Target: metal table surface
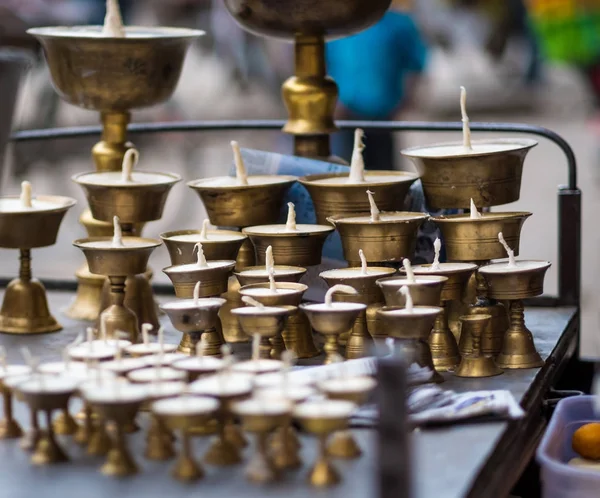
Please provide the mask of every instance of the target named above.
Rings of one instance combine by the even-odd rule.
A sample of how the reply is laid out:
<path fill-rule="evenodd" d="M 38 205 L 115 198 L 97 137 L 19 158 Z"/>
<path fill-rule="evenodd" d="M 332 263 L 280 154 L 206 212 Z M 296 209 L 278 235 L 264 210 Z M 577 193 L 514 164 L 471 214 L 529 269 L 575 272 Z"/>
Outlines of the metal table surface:
<path fill-rule="evenodd" d="M 536 344 L 546 363 L 541 369 L 509 371 L 500 376 L 486 379 L 460 379 L 447 375 L 444 387 L 458 391 L 482 389 L 509 389 L 527 410 L 527 416 L 518 422 L 496 422 L 465 424 L 445 428 L 415 430 L 412 436 L 414 463 L 414 495 L 418 498 L 449 498 L 467 496 L 505 496 L 533 453 L 540 433 L 540 406 L 544 393 L 552 384 L 560 368 L 574 352 L 578 319 L 576 307 L 557 308 L 528 308 L 526 314 L 526 322 L 534 335 Z M 84 451 L 67 438 L 59 438 L 71 457 L 71 463 L 44 467 L 30 466 L 29 455 L 20 449 L 17 441 L 0 441 L 0 498 L 67 497 L 103 498 L 111 496 L 180 498 L 196 496 L 215 497 L 303 497 L 311 495 L 333 497 L 371 497 L 375 495 L 377 484 L 377 439 L 375 430 L 362 429 L 355 432 L 365 454 L 355 461 L 335 461 L 343 480 L 337 487 L 327 490 L 316 490 L 307 486 L 306 477 L 309 465 L 315 456 L 316 444 L 310 436 L 303 436 L 302 458 L 306 462 L 303 468 L 287 473 L 280 482 L 266 486 L 253 485 L 245 480 L 242 467 L 220 468 L 205 465 L 206 477 L 194 484 L 181 484 L 170 477 L 169 470 L 173 463 L 151 462 L 143 458 L 144 437 L 143 430 L 129 437 L 132 451 L 141 469 L 140 475 L 125 479 L 107 478 L 97 471 L 104 459 L 85 455 Z M 61 351 L 87 324 L 68 319 L 60 312 L 74 296 L 69 293 L 49 292 L 50 308 L 65 328 L 59 333 L 35 336 L 0 335 L 0 343 L 7 348 L 10 360 L 22 363 L 18 347 L 26 345 L 44 361 L 60 358 Z M 15 414 L 23 426 L 27 427 L 27 409 L 22 403 L 15 403 Z M 208 438 L 195 438 L 194 443 L 195 454 L 200 458 L 208 446 Z M 165 338 L 170 342 L 179 341 L 180 335 L 167 324 Z M 145 426 L 147 415 L 141 414 L 140 425 Z M 253 450 L 252 443 L 244 452 L 246 458 Z M 73 400 L 71 410 L 78 410 L 78 400 Z"/>

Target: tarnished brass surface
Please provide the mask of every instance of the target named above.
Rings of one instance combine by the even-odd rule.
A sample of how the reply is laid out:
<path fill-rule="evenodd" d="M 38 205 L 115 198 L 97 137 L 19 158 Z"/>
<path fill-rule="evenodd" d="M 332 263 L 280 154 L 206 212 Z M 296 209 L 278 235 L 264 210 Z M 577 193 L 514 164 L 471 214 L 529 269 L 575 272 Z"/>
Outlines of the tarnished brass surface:
<path fill-rule="evenodd" d="M 236 269 L 234 273 L 238 280 L 241 286 L 244 286 L 252 284 L 268 282 L 268 276 L 265 266 L 250 266 L 244 268 L 241 272 Z M 275 274 L 274 278 L 276 282 L 299 282 L 306 272 L 306 268 L 296 266 L 274 265 Z M 254 270 L 264 270 L 264 275 L 253 275 L 243 271 L 251 271 Z M 282 270 L 286 272 L 283 274 L 278 274 L 276 270 Z"/>
<path fill-rule="evenodd" d="M 533 263 L 542 263 L 544 266 L 538 268 L 524 269 L 517 271 L 507 271 L 506 273 L 488 272 L 485 265 L 478 270 L 486 282 L 487 288 L 487 295 L 492 298 L 502 300 L 518 300 L 537 296 L 542 294 L 545 274 L 552 264 L 546 261 L 530 261 Z M 493 263 L 487 267 L 488 268 L 496 267 L 500 265 L 506 265 L 506 263 Z"/>
<path fill-rule="evenodd" d="M 464 354 L 459 365 L 455 370 L 453 374 L 459 377 L 472 377 L 477 378 L 495 376 L 504 373 L 496 364 L 493 357 L 484 355 L 481 350 L 481 340 L 483 332 L 488 326 L 492 318 L 491 315 L 477 314 L 473 314 L 460 317 L 462 334 L 471 336 L 472 348 L 471 352 Z"/>
<path fill-rule="evenodd" d="M 235 240 L 217 240 L 209 238 L 201 241 L 204 254 L 207 260 L 235 260 L 237 259 L 240 248 L 247 238 L 243 233 L 227 230 L 208 230 L 206 236 L 217 235 L 228 235 L 235 236 Z M 196 262 L 196 257 L 194 253 L 194 248 L 197 241 L 190 241 L 172 240 L 175 236 L 196 234 L 199 236 L 202 230 L 179 230 L 161 233 L 159 236 L 168 250 L 172 265 L 190 264 Z"/>
<path fill-rule="evenodd" d="M 459 148 L 463 143 L 437 144 L 424 147 L 415 147 L 403 150 L 402 154 L 412 160 L 422 175 L 421 179 L 428 206 L 433 209 L 454 208 L 469 208 L 471 198 L 478 207 L 498 206 L 519 200 L 524 158 L 529 150 L 537 144 L 535 140 L 523 138 L 496 139 L 474 140 L 472 146 L 493 144 L 511 146 L 510 150 L 481 153 L 466 153 L 462 155 L 453 154 L 445 156 L 427 157 L 427 151 L 441 145 L 455 145 Z"/>
<path fill-rule="evenodd" d="M 228 279 L 235 265 L 235 261 L 231 260 L 222 261 L 218 260 L 214 263 L 227 263 L 220 266 L 212 267 L 198 267 L 187 272 L 177 271 L 171 271 L 177 266 L 171 266 L 163 269 L 163 271 L 169 278 L 174 286 L 177 298 L 192 298 L 195 285 L 199 281 L 201 282 L 200 291 L 200 297 L 212 297 L 219 296 L 227 291 Z"/>
<path fill-rule="evenodd" d="M 403 307 L 406 303 L 405 297 L 399 291 L 402 286 L 409 286 L 413 304 L 421 306 L 439 306 L 441 298 L 442 289 L 448 280 L 446 276 L 430 275 L 422 275 L 416 276 L 416 283 L 409 283 L 405 276 L 388 277 L 377 280 L 377 285 L 381 288 L 387 306 L 398 306 Z"/>

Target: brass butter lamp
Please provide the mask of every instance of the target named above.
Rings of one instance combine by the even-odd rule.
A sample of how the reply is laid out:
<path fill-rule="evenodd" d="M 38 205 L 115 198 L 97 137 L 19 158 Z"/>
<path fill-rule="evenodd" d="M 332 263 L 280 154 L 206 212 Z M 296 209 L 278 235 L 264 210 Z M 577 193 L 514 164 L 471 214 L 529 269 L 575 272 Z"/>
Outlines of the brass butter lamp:
<path fill-rule="evenodd" d="M 42 45 L 54 88 L 63 100 L 78 107 L 99 112 L 103 128 L 101 139 L 92 149 L 92 155 L 97 171 L 120 171 L 125 153 L 132 145 L 127 139 L 127 129 L 131 110 L 154 106 L 169 99 L 178 83 L 187 50 L 191 43 L 205 33 L 197 30 L 162 27 L 123 27 L 117 3 L 110 1 L 108 7 L 113 10 L 107 13 L 106 26 L 43 27 L 29 29 L 28 33 L 36 37 Z M 75 300 L 66 313 L 74 319 L 95 320 L 100 312 L 100 292 L 105 280 L 89 272 L 87 268 L 81 267 L 76 274 L 80 286 Z M 111 225 L 95 220 L 86 210 L 80 219 L 88 231 L 89 237 L 106 236 Z"/>
<path fill-rule="evenodd" d="M 32 278 L 31 259 L 31 249 L 50 246 L 55 244 L 60 225 L 68 209 L 75 205 L 76 201 L 68 197 L 40 195 L 32 197 L 30 182 L 23 182 L 21 196 L 7 196 L 0 198 L 0 248 L 19 249 L 20 255 L 19 277 L 9 283 L 5 291 L 0 312 L 0 332 L 15 334 L 32 334 L 54 332 L 63 328 L 49 312 L 45 288 L 39 280 Z"/>
<path fill-rule="evenodd" d="M 6 351 L 2 348 L 2 361 L 0 369 L 0 390 L 3 400 L 3 417 L 0 421 L 0 439 L 16 439 L 21 438 L 23 432 L 19 424 L 15 419 L 13 415 L 13 389 L 7 385 L 5 381 L 11 377 L 21 378 L 30 374 L 32 369 L 25 365 L 8 365 L 6 362 Z"/>
<path fill-rule="evenodd" d="M 122 237 L 119 219 L 114 217 L 114 237 L 96 237 L 76 240 L 73 244 L 83 251 L 92 273 L 108 276 L 110 283 L 110 293 L 111 305 L 101 313 L 100 320 L 105 326 L 107 338 L 118 338 L 119 331 L 127 332 L 130 342 L 137 343 L 139 334 L 139 323 L 136 315 L 125 306 L 126 282 L 128 276 L 145 273 L 148 260 L 153 250 L 161 244 L 160 240 L 137 237 Z"/>
<path fill-rule="evenodd" d="M 359 0 L 334 0 L 326 3 L 307 0 L 285 1 L 275 3 L 265 0 L 226 0 L 225 5 L 236 21 L 246 29 L 259 35 L 293 40 L 295 45 L 295 75 L 283 83 L 282 94 L 290 118 L 282 130 L 294 136 L 294 155 L 330 159 L 329 134 L 337 131 L 334 121 L 334 114 L 338 93 L 336 83 L 326 75 L 325 52 L 324 44 L 327 37 L 337 37 L 351 34 L 365 29 L 377 21 L 386 12 L 391 0 L 376 0 L 370 3 Z"/>
<path fill-rule="evenodd" d="M 476 314 L 462 316 L 460 318 L 462 334 L 470 337 L 472 346 L 469 352 L 464 352 L 459 364 L 454 371 L 454 375 L 460 377 L 471 377 L 475 378 L 495 376 L 504 373 L 496 364 L 493 357 L 484 355 L 481 350 L 481 336 L 491 319 L 490 315 Z"/>
<path fill-rule="evenodd" d="M 172 430 L 181 431 L 181 453 L 171 473 L 175 479 L 186 482 L 194 481 L 203 477 L 204 472 L 200 465 L 193 456 L 191 441 L 191 429 L 199 425 L 205 424 L 217 411 L 219 407 L 218 401 L 212 398 L 206 397 L 184 395 L 176 398 L 166 399 L 153 403 L 152 412 Z"/>
<path fill-rule="evenodd" d="M 353 215 L 332 216 L 327 219 L 333 224 L 340 233 L 344 255 L 350 266 L 359 266 L 360 262 L 355 260 L 361 249 L 368 263 L 389 263 L 400 262 L 405 258 L 414 255 L 418 229 L 423 222 L 428 219 L 428 215 L 424 213 L 402 212 L 380 212 L 375 202 L 373 192 L 366 190 L 371 209 L 370 213 L 360 213 Z"/>
<path fill-rule="evenodd" d="M 368 268 L 366 259 L 362 250 L 359 250 L 360 267 L 327 270 L 319 275 L 330 287 L 340 284 L 352 286 L 357 291 L 356 295 L 347 295 L 339 293 L 334 295 L 334 300 L 342 302 L 346 301 L 363 303 L 367 305 L 366 310 L 357 317 L 351 329 L 340 336 L 340 343 L 346 346 L 346 359 L 353 359 L 366 356 L 372 340 L 382 334 L 378 329 L 378 325 L 376 311 L 384 305 L 383 295 L 377 284 L 379 279 L 392 275 L 397 271 L 393 268 L 372 266 Z"/>

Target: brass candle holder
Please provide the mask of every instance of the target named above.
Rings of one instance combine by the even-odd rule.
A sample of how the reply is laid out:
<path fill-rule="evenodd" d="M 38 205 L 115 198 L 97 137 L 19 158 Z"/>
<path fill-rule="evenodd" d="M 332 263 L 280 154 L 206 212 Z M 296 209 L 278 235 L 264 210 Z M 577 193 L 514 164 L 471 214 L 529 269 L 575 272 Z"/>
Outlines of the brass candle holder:
<path fill-rule="evenodd" d="M 215 260 L 207 262 L 207 266 L 203 267 L 197 264 L 187 264 L 170 266 L 162 270 L 174 285 L 175 293 L 178 298 L 192 298 L 194 294 L 194 287 L 200 281 L 199 297 L 206 298 L 217 298 L 227 291 L 228 279 L 235 265 L 235 260 Z M 220 348 L 225 343 L 221 321 L 217 315 L 214 328 L 203 331 L 207 338 L 207 348 L 204 354 L 211 355 L 220 355 Z"/>
<path fill-rule="evenodd" d="M 92 149 L 92 155 L 97 171 L 120 171 L 125 153 L 132 145 L 127 139 L 127 129 L 131 110 L 154 106 L 169 99 L 177 85 L 187 50 L 192 41 L 203 35 L 202 31 L 177 28 L 145 27 L 125 27 L 125 38 L 102 36 L 102 26 L 86 26 L 62 27 L 30 28 L 29 33 L 36 37 L 42 45 L 54 87 L 61 98 L 71 104 L 89 110 L 99 111 L 103 129 L 101 140 Z M 99 297 L 105 279 L 96 278 L 85 268 L 81 268 L 76 274 L 80 286 L 76 299 L 68 312 L 72 318 L 94 320 L 100 311 Z M 90 237 L 109 235 L 110 225 L 93 219 L 87 210 L 81 219 Z"/>
<path fill-rule="evenodd" d="M 402 154 L 412 160 L 421 174 L 421 180 L 428 206 L 433 209 L 454 208 L 469 208 L 471 198 L 477 206 L 496 206 L 519 200 L 523 165 L 526 154 L 538 143 L 534 140 L 521 138 L 472 140 L 472 150 L 465 149 L 463 143 L 454 142 L 415 147 L 402 150 Z"/>
<path fill-rule="evenodd" d="M 318 384 L 318 389 L 325 393 L 328 399 L 349 401 L 357 405 L 365 404 L 369 394 L 377 385 L 376 381 L 370 377 L 362 376 L 364 377 L 340 377 L 323 381 Z M 334 457 L 345 459 L 352 459 L 357 458 L 363 453 L 350 430 L 335 432 L 331 437 L 327 448 L 328 454 Z"/>
<path fill-rule="evenodd" d="M 460 317 L 462 334 L 470 336 L 472 344 L 472 349 L 463 355 L 459 365 L 454 371 L 454 375 L 460 377 L 488 377 L 502 374 L 503 372 L 496 364 L 493 357 L 483 355 L 481 349 L 481 338 L 483 332 L 491 320 L 491 315 L 475 314 L 477 315 L 468 315 Z"/>
<path fill-rule="evenodd" d="M 373 190 L 375 201 L 381 210 L 389 212 L 399 211 L 403 208 L 405 198 L 412 184 L 418 178 L 418 174 L 402 171 L 378 171 L 370 170 L 364 172 L 364 182 L 356 183 L 348 181 L 349 173 L 331 173 L 311 175 L 303 177 L 298 180 L 308 191 L 314 204 L 317 222 L 321 224 L 326 224 L 329 217 L 341 217 L 348 216 L 369 211 L 369 203 L 365 195 L 365 190 Z"/>
<path fill-rule="evenodd" d="M 279 476 L 279 472 L 268 450 L 268 436 L 278 427 L 284 424 L 290 418 L 292 406 L 288 401 L 282 399 L 269 401 L 259 398 L 234 403 L 231 411 L 241 418 L 244 429 L 256 435 L 256 451 L 250 460 L 245 470 L 246 477 L 252 482 L 263 483 L 275 481 Z"/>
<path fill-rule="evenodd" d="M 487 285 L 487 293 L 491 298 L 509 301 L 510 324 L 504 336 L 501 351 L 496 360 L 499 367 L 505 369 L 536 368 L 543 365 L 543 361 L 536 350 L 531 331 L 525 326 L 523 299 L 543 294 L 543 285 L 545 274 L 552 263 L 545 261 L 517 261 L 515 267 L 511 267 L 504 263 L 494 263 L 478 269 Z"/>
<path fill-rule="evenodd" d="M 240 288 L 240 296 L 248 296 L 267 306 L 288 306 L 299 307 L 304 293 L 308 288 L 305 284 L 290 282 L 276 282 L 276 292 L 269 292 L 270 283 L 259 283 L 246 285 Z M 314 343 L 311 326 L 305 314 L 294 311 L 289 314 L 285 327 L 281 333 L 285 349 L 294 352 L 298 358 L 308 358 L 316 356 L 319 352 Z"/>
<path fill-rule="evenodd" d="M 184 371 L 187 373 L 189 382 L 193 382 L 201 377 L 216 373 L 223 368 L 224 364 L 222 359 L 211 356 L 193 356 L 175 362 L 171 365 L 175 369 Z"/>
<path fill-rule="evenodd" d="M 231 408 L 233 402 L 242 400 L 251 395 L 252 389 L 251 377 L 244 374 L 235 374 L 222 371 L 212 377 L 198 380 L 190 385 L 190 393 L 216 398 L 219 402 L 219 408 L 217 413 L 218 421 L 218 436 L 212 443 L 205 457 L 205 461 L 210 464 L 220 466 L 227 466 L 241 462 L 240 447 L 243 444 L 237 429 L 233 423 Z"/>
<path fill-rule="evenodd" d="M 173 326 L 183 334 L 181 341 L 177 349 L 180 352 L 190 355 L 195 354 L 202 335 L 205 331 L 217 328 L 218 312 L 225 302 L 223 298 L 203 298 L 198 300 L 190 299 L 171 301 L 160 306 L 160 309 L 166 313 Z"/>
<path fill-rule="evenodd" d="M 238 318 L 241 328 L 247 335 L 252 337 L 256 334 L 260 336 L 259 359 L 271 359 L 279 360 L 281 355 L 282 349 L 278 343 L 277 338 L 281 338 L 281 334 L 285 327 L 289 315 L 297 311 L 296 306 L 249 306 L 232 310 L 232 313 Z M 249 298 L 243 297 L 244 300 Z"/>
<path fill-rule="evenodd" d="M 360 314 L 366 310 L 367 306 L 366 304 L 351 302 L 333 302 L 328 305 L 327 303 L 309 304 L 304 303 L 299 306 L 300 310 L 306 314 L 314 330 L 319 333 L 325 336 L 325 341 L 324 350 L 326 354 L 324 364 L 332 363 L 336 361 L 336 357 L 339 352 L 338 340 L 341 334 L 351 329 L 354 323 Z"/>
<path fill-rule="evenodd" d="M 390 331 L 389 336 L 393 338 L 396 346 L 403 350 L 411 362 L 416 362 L 419 366 L 429 368 L 432 372 L 432 380 L 438 384 L 445 380 L 435 369 L 428 341 L 436 318 L 443 311 L 441 307 L 429 306 L 414 306 L 413 310 L 397 307 L 385 307 L 377 311 L 383 327 Z"/>
<path fill-rule="evenodd" d="M 44 412 L 46 420 L 46 429 L 42 435 L 31 458 L 31 462 L 36 465 L 45 465 L 69 461 L 68 456 L 60 446 L 56 440 L 52 423 L 52 412 L 66 409 L 70 398 L 77 390 L 77 382 L 64 376 L 56 377 L 46 377 L 37 375 L 15 386 L 24 400 L 33 412 Z"/>
<path fill-rule="evenodd" d="M 31 249 L 50 246 L 55 244 L 60 225 L 68 209 L 75 205 L 76 201 L 68 197 L 39 195 L 32 200 L 32 207 L 23 207 L 18 196 L 4 196 L 0 201 L 0 248 L 19 249 L 20 253 L 19 277 L 10 282 L 5 291 L 0 312 L 0 332 L 15 334 L 32 334 L 54 332 L 63 328 L 49 312 L 45 288 L 39 280 L 32 278 L 31 261 Z"/>
<path fill-rule="evenodd" d="M 107 237 L 94 237 L 85 239 L 76 240 L 73 244 L 84 252 L 90 271 L 93 273 L 107 276 L 110 282 L 110 295 L 111 305 L 102 312 L 100 319 L 104 324 L 106 332 L 108 338 L 118 338 L 119 330 L 128 333 L 131 343 L 137 343 L 139 330 L 139 323 L 136 315 L 130 309 L 125 306 L 126 282 L 128 276 L 145 273 L 148 260 L 153 250 L 161 244 L 160 240 L 136 237 L 123 237 L 123 247 L 112 247 L 113 238 Z"/>
<path fill-rule="evenodd" d="M 31 370 L 28 366 L 22 365 L 7 365 L 0 368 L 0 390 L 3 400 L 3 418 L 0 422 L 0 439 L 18 439 L 24 434 L 18 422 L 14 419 L 13 412 L 13 395 L 12 388 L 7 385 L 5 381 L 11 377 L 20 378 L 30 374 Z"/>
<path fill-rule="evenodd" d="M 105 387 L 83 390 L 83 395 L 94 411 L 98 412 L 103 419 L 114 424 L 114 432 L 111 449 L 108 453 L 106 462 L 101 468 L 102 473 L 109 476 L 122 477 L 136 474 L 140 470 L 127 447 L 124 426 L 133 423 L 142 404 L 147 398 L 147 388 L 143 386 L 117 382 Z"/>
<path fill-rule="evenodd" d="M 337 130 L 334 121 L 334 113 L 337 96 L 337 86 L 326 74 L 324 42 L 326 36 L 337 36 L 350 34 L 366 28 L 378 20 L 389 6 L 391 0 L 378 0 L 366 3 L 360 0 L 337 0 L 324 4 L 303 0 L 294 3 L 284 2 L 273 4 L 264 0 L 250 0 L 242 4 L 232 0 L 226 0 L 225 5 L 237 22 L 251 32 L 266 36 L 293 39 L 295 44 L 295 75 L 287 80 L 282 87 L 283 99 L 289 114 L 289 119 L 282 131 L 294 135 L 294 155 L 330 159 L 329 134 Z"/>
<path fill-rule="evenodd" d="M 478 266 L 471 263 L 441 263 L 435 269 L 430 265 L 420 265 L 412 267 L 414 273 L 419 279 L 423 276 L 436 275 L 448 278 L 443 284 L 441 291 L 441 306 L 444 312 L 437 316 L 429 341 L 434 365 L 437 371 L 442 372 L 452 369 L 458 365 L 461 358 L 456 339 L 449 327 L 448 321 L 449 317 L 449 306 L 451 302 L 461 300 L 469 280 Z M 491 319 L 485 323 L 488 327 Z M 420 302 L 416 304 L 426 304 Z"/>
<path fill-rule="evenodd" d="M 236 270 L 234 274 L 238 280 L 241 286 L 245 286 L 249 285 L 269 282 L 269 274 L 265 266 L 250 266 L 244 268 L 241 270 Z M 307 270 L 301 267 L 284 265 L 273 265 L 273 274 L 275 282 L 289 282 L 298 283 L 305 274 Z"/>
<path fill-rule="evenodd" d="M 356 405 L 348 401 L 336 400 L 324 400 L 320 401 L 306 402 L 295 407 L 293 414 L 305 430 L 318 437 L 319 441 L 319 454 L 316 461 L 309 474 L 309 483 L 316 487 L 326 487 L 336 484 L 341 480 L 338 472 L 329 460 L 327 448 L 327 439 L 330 434 L 337 431 L 344 431 L 347 427 L 349 418 L 356 409 Z"/>
<path fill-rule="evenodd" d="M 392 268 L 371 266 L 367 268 L 360 267 L 331 270 L 320 273 L 320 277 L 326 282 L 329 287 L 340 284 L 346 284 L 357 290 L 358 295 L 334 294 L 334 300 L 340 302 L 357 302 L 367 305 L 366 310 L 357 317 L 351 329 L 340 336 L 340 343 L 346 345 L 346 359 L 352 359 L 367 356 L 369 346 L 374 338 L 378 337 L 382 334 L 378 329 L 377 310 L 384 305 L 384 299 L 381 291 L 377 284 L 377 280 L 394 274 L 396 270 Z"/>
<path fill-rule="evenodd" d="M 193 396 L 181 396 L 181 397 L 157 401 L 152 406 L 152 410 L 156 417 L 161 420 L 172 430 L 181 431 L 181 453 L 172 471 L 172 476 L 181 481 L 193 481 L 202 478 L 204 473 L 199 463 L 195 460 L 191 447 L 191 429 L 204 424 L 218 411 L 219 403 L 213 398 Z"/>

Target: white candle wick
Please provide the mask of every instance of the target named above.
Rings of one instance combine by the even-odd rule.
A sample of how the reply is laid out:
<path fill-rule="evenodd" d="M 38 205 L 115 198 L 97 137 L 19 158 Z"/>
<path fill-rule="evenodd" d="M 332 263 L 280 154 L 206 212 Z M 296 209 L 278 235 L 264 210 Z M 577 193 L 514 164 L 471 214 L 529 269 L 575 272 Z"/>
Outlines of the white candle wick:
<path fill-rule="evenodd" d="M 137 164 L 139 160 L 139 151 L 134 148 L 129 148 L 125 153 L 123 158 L 122 167 L 122 175 L 121 179 L 123 183 L 131 183 L 133 180 L 132 175 L 133 171 Z"/>
<path fill-rule="evenodd" d="M 233 150 L 234 159 L 236 171 L 236 176 L 238 185 L 248 185 L 247 173 L 244 164 L 239 145 L 236 141 L 231 141 L 231 146 Z"/>
<path fill-rule="evenodd" d="M 365 147 L 363 140 L 364 134 L 363 130 L 358 127 L 355 131 L 354 147 L 351 159 L 350 171 L 348 179 L 348 183 L 361 183 L 365 182 L 364 173 L 365 168 L 363 155 L 362 153 Z"/>
<path fill-rule="evenodd" d="M 255 299 L 249 296 L 242 296 L 242 301 L 247 304 L 251 306 L 259 308 L 263 308 L 265 306 L 264 305 Z"/>
<path fill-rule="evenodd" d="M 409 287 L 405 285 L 400 288 L 399 291 L 405 298 L 405 309 L 406 309 L 408 313 L 413 313 L 413 302 Z"/>
<path fill-rule="evenodd" d="M 269 279 L 269 290 L 276 293 L 277 292 L 277 288 L 274 275 L 274 270 L 275 269 L 271 268 L 268 275 Z"/>
<path fill-rule="evenodd" d="M 252 340 L 252 361 L 256 361 L 255 362 L 259 360 L 260 350 L 260 342 L 261 338 L 260 334 L 257 333 L 253 335 Z"/>
<path fill-rule="evenodd" d="M 32 208 L 32 190 L 31 183 L 27 181 L 23 181 L 21 184 L 21 190 L 20 199 L 22 207 L 27 208 Z"/>
<path fill-rule="evenodd" d="M 269 245 L 266 250 L 265 255 L 265 264 L 267 272 L 268 274 L 273 269 L 274 269 L 275 264 L 273 254 L 273 250 L 271 245 Z"/>
<path fill-rule="evenodd" d="M 153 329 L 153 325 L 149 323 L 143 323 L 141 327 L 143 344 L 146 346 L 150 345 L 149 344 L 149 332 Z"/>
<path fill-rule="evenodd" d="M 106 0 L 106 12 L 102 34 L 107 37 L 111 37 L 120 38 L 125 37 L 125 30 L 124 30 L 122 18 L 118 2 L 118 0 Z"/>
<path fill-rule="evenodd" d="M 201 281 L 197 281 L 194 287 L 193 294 L 193 296 L 194 306 L 198 307 L 199 305 L 199 300 L 201 285 Z"/>
<path fill-rule="evenodd" d="M 410 283 L 416 283 L 415 278 L 411 263 L 409 259 L 405 258 L 404 260 L 403 258 L 403 264 L 405 272 L 406 272 L 407 280 Z"/>
<path fill-rule="evenodd" d="M 380 212 L 375 202 L 374 197 L 374 192 L 367 190 L 366 192 L 368 196 L 370 206 L 371 222 L 376 222 L 380 220 Z"/>
<path fill-rule="evenodd" d="M 122 234 L 122 230 L 120 224 L 120 220 L 118 216 L 113 216 L 113 232 L 112 247 L 114 248 L 125 247 L 123 241 Z"/>
<path fill-rule="evenodd" d="M 352 286 L 342 284 L 338 284 L 331 287 L 327 292 L 325 296 L 325 303 L 328 307 L 332 307 L 332 300 L 333 294 L 338 292 L 348 294 L 353 294 L 355 295 L 359 293 Z"/>
<path fill-rule="evenodd" d="M 514 250 L 509 247 L 503 236 L 502 232 L 499 232 L 498 235 L 499 242 L 503 245 L 504 248 L 507 253 L 509 261 L 508 260 L 507 267 L 511 268 L 515 268 L 517 266 L 516 263 L 514 252 Z"/>
<path fill-rule="evenodd" d="M 359 249 L 359 256 L 361 263 L 361 274 L 363 275 L 367 275 L 368 273 L 367 266 L 367 262 L 366 258 L 362 249 Z"/>
<path fill-rule="evenodd" d="M 209 221 L 210 220 L 206 219 L 203 221 L 202 228 L 200 234 L 200 239 L 203 240 L 208 240 L 207 232 L 208 230 L 209 225 Z"/>
<path fill-rule="evenodd" d="M 470 129 L 469 120 L 466 109 L 466 91 L 465 87 L 461 86 L 460 89 L 460 102 L 461 114 L 463 133 L 463 143 L 464 147 L 468 150 L 472 150 L 471 138 L 471 134 Z"/>
<path fill-rule="evenodd" d="M 478 211 L 476 206 L 472 198 L 471 197 L 470 204 L 470 219 L 478 219 L 482 217 L 481 213 Z"/>
<path fill-rule="evenodd" d="M 439 262 L 441 247 L 441 241 L 439 237 L 435 239 L 434 244 L 433 243 L 435 253 L 434 255 L 434 259 L 432 264 L 430 267 L 430 271 L 436 271 L 440 269 L 440 262 Z"/>
<path fill-rule="evenodd" d="M 201 268 L 207 268 L 208 264 L 205 257 L 202 244 L 199 242 L 197 243 L 196 243 L 194 247 L 194 251 L 197 252 L 197 265 Z"/>
<path fill-rule="evenodd" d="M 286 225 L 286 230 L 289 231 L 295 231 L 297 230 L 296 223 L 296 215 L 294 203 L 290 202 L 287 203 L 288 207 L 288 211 Z"/>

